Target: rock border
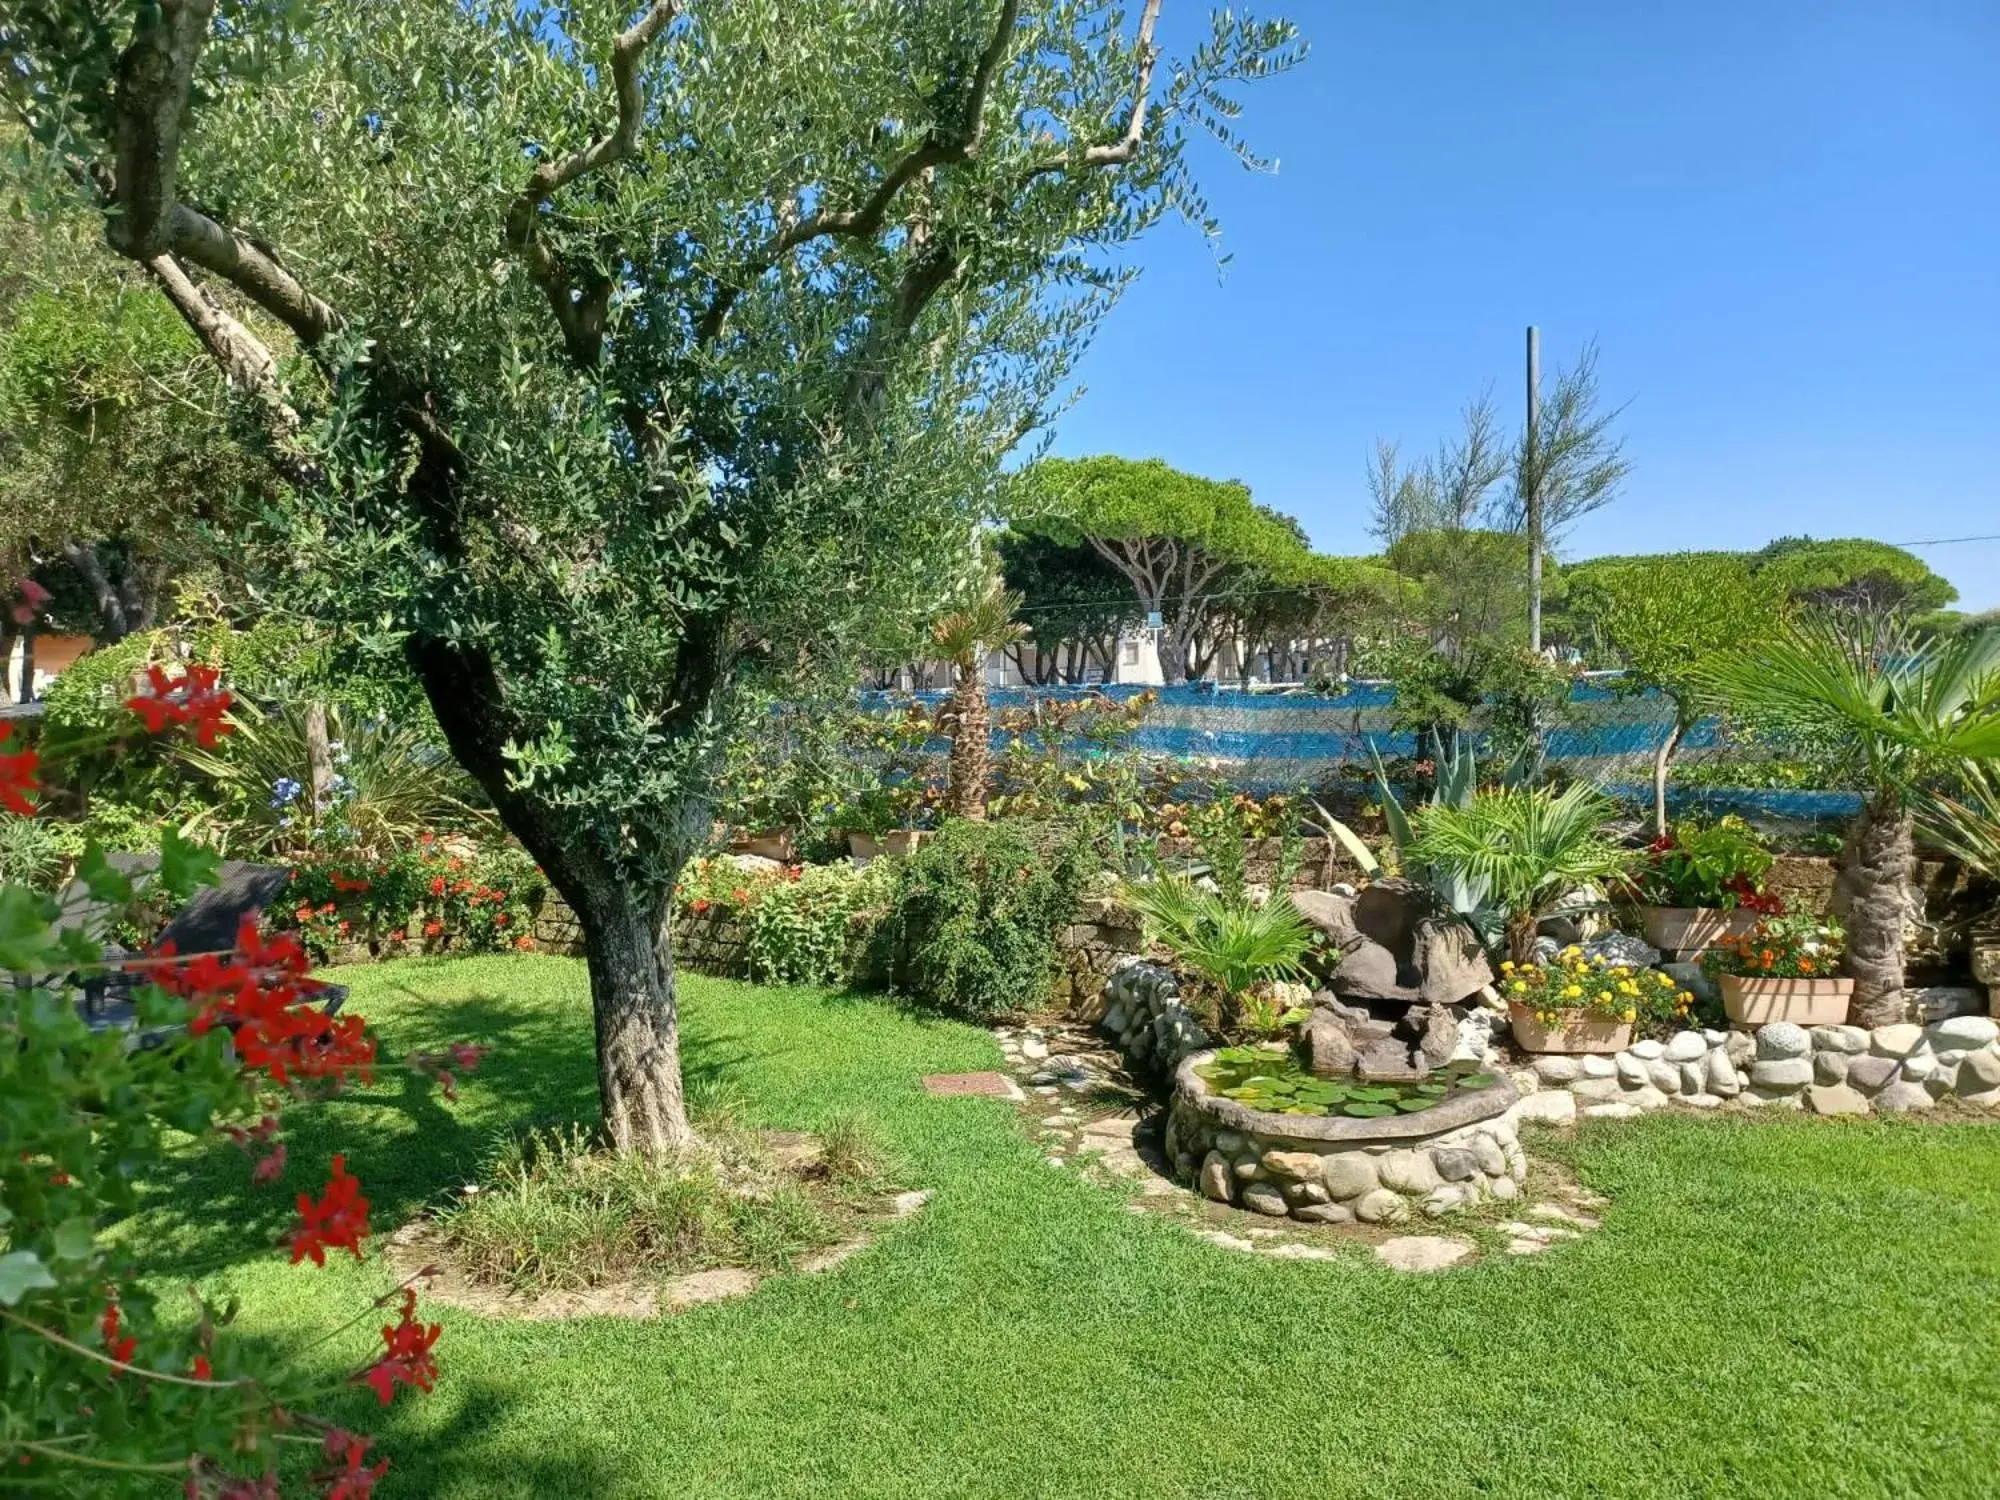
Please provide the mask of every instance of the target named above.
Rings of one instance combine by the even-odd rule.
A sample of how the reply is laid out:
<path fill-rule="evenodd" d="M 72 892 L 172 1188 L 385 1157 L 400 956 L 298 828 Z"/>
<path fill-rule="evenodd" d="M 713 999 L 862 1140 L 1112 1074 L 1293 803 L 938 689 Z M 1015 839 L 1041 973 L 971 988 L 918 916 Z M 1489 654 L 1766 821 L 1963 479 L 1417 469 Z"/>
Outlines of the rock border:
<path fill-rule="evenodd" d="M 1175 1096 L 1226 1127 L 1267 1139 L 1353 1146 L 1385 1142 L 1405 1143 L 1438 1135 L 1505 1114 L 1517 1099 L 1516 1085 L 1502 1072 L 1490 1087 L 1463 1091 L 1424 1111 L 1379 1118 L 1286 1115 L 1256 1110 L 1213 1093 L 1195 1070 L 1214 1059 L 1214 1049 L 1187 1055 L 1175 1072 Z"/>

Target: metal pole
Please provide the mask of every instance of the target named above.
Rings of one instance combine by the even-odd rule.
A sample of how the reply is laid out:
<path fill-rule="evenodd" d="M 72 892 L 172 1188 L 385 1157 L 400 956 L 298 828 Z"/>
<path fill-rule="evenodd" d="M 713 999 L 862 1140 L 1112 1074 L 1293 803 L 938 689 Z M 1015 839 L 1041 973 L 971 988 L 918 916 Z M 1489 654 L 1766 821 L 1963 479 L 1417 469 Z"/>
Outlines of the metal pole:
<path fill-rule="evenodd" d="M 1525 528 L 1529 551 L 1530 612 L 1529 616 L 1530 648 L 1538 654 L 1541 648 L 1543 526 L 1540 466 L 1538 448 L 1539 400 L 1539 329 L 1531 324 L 1526 330 L 1526 415 L 1523 470 L 1527 485 L 1525 500 Z"/>

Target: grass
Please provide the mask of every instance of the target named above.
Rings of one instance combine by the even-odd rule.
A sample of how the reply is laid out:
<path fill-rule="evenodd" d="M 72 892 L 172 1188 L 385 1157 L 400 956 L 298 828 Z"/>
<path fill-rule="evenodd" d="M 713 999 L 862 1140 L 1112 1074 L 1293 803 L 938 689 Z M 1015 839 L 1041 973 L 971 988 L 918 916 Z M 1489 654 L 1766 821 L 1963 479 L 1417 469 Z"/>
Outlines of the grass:
<path fill-rule="evenodd" d="M 509 1323 L 443 1309 L 439 1390 L 378 1415 L 369 1399 L 328 1410 L 377 1433 L 394 1462 L 383 1497 L 1125 1497 L 1172 1500 L 1339 1496 L 1980 1496 L 2000 1488 L 2000 1130 L 1980 1125 L 1660 1117 L 1603 1124 L 1555 1147 L 1587 1185 L 1614 1199 L 1601 1231 L 1549 1254 L 1412 1279 L 1367 1263 L 1284 1263 L 1219 1250 L 1042 1160 L 1004 1101 L 923 1096 L 920 1074 L 995 1066 L 995 1045 L 978 1029 L 917 1019 L 876 1001 L 693 979 L 684 985 L 688 1072 L 698 1087 L 730 1091 L 746 1124 L 813 1130 L 865 1114 L 909 1183 L 938 1189 L 928 1208 L 831 1273 L 775 1280 L 750 1298 L 655 1322 Z M 378 1233 L 457 1191 L 508 1131 L 589 1116 L 592 1095 L 587 989 L 580 964 L 535 956 L 388 964 L 343 975 L 394 1051 L 466 1037 L 497 1049 L 452 1107 L 413 1087 L 358 1094 L 294 1116 L 292 1160 L 309 1164 L 339 1145 L 371 1194 Z M 289 1195 L 247 1186 L 241 1155 L 225 1147 L 192 1157 L 159 1191 L 143 1227 L 186 1273 L 239 1292 L 249 1332 L 282 1341 L 330 1326 L 384 1282 L 379 1266 L 293 1270 L 245 1244 L 278 1238 Z"/>

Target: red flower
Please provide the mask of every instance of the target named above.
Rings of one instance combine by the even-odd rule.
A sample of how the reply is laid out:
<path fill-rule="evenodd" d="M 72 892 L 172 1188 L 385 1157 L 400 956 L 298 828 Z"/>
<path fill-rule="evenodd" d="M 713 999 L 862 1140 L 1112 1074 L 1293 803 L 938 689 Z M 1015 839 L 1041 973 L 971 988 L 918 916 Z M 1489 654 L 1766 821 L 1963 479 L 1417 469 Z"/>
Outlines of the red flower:
<path fill-rule="evenodd" d="M 253 1182 L 262 1185 L 274 1183 L 282 1176 L 286 1168 L 287 1154 L 285 1145 L 279 1142 L 273 1150 L 255 1163 L 251 1173 Z"/>
<path fill-rule="evenodd" d="M 413 1290 L 403 1290 L 399 1321 L 393 1326 L 384 1326 L 382 1330 L 386 1353 L 360 1377 L 373 1389 L 382 1405 L 390 1404 L 396 1384 L 407 1384 L 425 1392 L 432 1390 L 438 1371 L 430 1350 L 441 1332 L 441 1325 L 426 1325 L 414 1320 L 416 1297 Z"/>
<path fill-rule="evenodd" d="M 199 1380 L 213 1380 L 213 1373 L 211 1363 L 206 1354 L 196 1354 L 192 1361 L 190 1371 L 192 1377 Z"/>
<path fill-rule="evenodd" d="M 320 1482 L 329 1484 L 323 1500 L 370 1500 L 375 1484 L 389 1468 L 389 1460 L 383 1459 L 370 1466 L 365 1463 L 372 1440 L 335 1428 L 327 1432 L 322 1449 L 330 1465 L 313 1477 Z"/>
<path fill-rule="evenodd" d="M 219 674 L 216 668 L 199 663 L 189 663 L 180 678 L 170 678 L 158 664 L 148 666 L 142 690 L 127 700 L 125 706 L 140 716 L 150 733 L 159 734 L 170 725 L 195 724 L 198 744 L 212 748 L 219 736 L 233 731 L 223 717 L 234 700 L 230 692 L 217 686 Z"/>
<path fill-rule="evenodd" d="M 316 1265 L 324 1266 L 327 1247 L 345 1248 L 358 1260 L 362 1258 L 359 1241 L 370 1232 L 367 1220 L 368 1200 L 360 1195 L 358 1181 L 346 1173 L 344 1155 L 336 1154 L 332 1159 L 330 1180 L 320 1201 L 301 1193 L 296 1200 L 302 1223 L 291 1235 L 293 1264 L 310 1257 Z"/>
<path fill-rule="evenodd" d="M 10 754 L 0 754 L 0 805 L 21 816 L 32 816 L 35 809 L 28 795 L 40 790 L 32 778 L 39 765 L 39 754 L 32 750 L 25 750 Z M 0 729 L 0 746 L 7 744 L 12 736 L 12 725 Z"/>
<path fill-rule="evenodd" d="M 731 901 L 737 904 L 746 904 L 749 899 L 749 893 L 746 888 L 739 887 L 731 892 Z"/>
<path fill-rule="evenodd" d="M 429 886 L 430 892 L 433 896 L 438 896 L 444 893 L 446 886 L 446 881 L 440 876 L 432 879 Z"/>
<path fill-rule="evenodd" d="M 500 912 L 493 918 L 496 928 L 508 925 L 510 918 L 506 912 Z"/>
<path fill-rule="evenodd" d="M 117 1302 L 109 1301 L 100 1319 L 99 1326 L 104 1345 L 112 1360 L 119 1365 L 129 1364 L 136 1349 L 136 1338 L 131 1336 L 120 1337 L 121 1314 Z"/>
<path fill-rule="evenodd" d="M 533 937 L 527 934 L 523 934 L 514 939 L 514 947 L 521 951 L 532 951 L 534 944 Z"/>
<path fill-rule="evenodd" d="M 309 903 L 303 903 L 294 910 L 295 919 L 302 924 L 311 920 L 313 914 L 313 909 Z"/>
<path fill-rule="evenodd" d="M 435 937 L 443 932 L 443 924 L 437 920 L 430 920 L 425 923 L 423 929 L 424 935 L 428 937 Z"/>

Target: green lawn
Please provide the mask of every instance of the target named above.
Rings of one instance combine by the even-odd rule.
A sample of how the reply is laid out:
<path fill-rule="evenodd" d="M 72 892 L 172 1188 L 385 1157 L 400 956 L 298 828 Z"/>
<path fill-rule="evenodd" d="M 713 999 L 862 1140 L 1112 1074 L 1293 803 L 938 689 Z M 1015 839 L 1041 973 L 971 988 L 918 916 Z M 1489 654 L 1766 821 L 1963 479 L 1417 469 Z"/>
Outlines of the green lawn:
<path fill-rule="evenodd" d="M 1025 1497 L 1877 1496 L 1970 1497 L 2000 1493 L 2000 1130 L 1974 1125 L 1662 1117 L 1603 1125 L 1561 1148 L 1586 1184 L 1614 1199 L 1601 1231 L 1545 1255 L 1413 1278 L 1363 1262 L 1278 1262 L 1215 1248 L 1042 1160 L 1002 1102 L 924 1097 L 919 1074 L 996 1065 L 998 1049 L 979 1029 L 921 1021 L 878 1002 L 693 979 L 684 986 L 690 1077 L 737 1093 L 751 1123 L 810 1128 L 844 1111 L 865 1110 L 932 1204 L 833 1273 L 773 1281 L 751 1298 L 653 1322 L 506 1323 L 443 1310 L 440 1388 L 379 1418 L 366 1404 L 338 1410 L 379 1433 L 394 1462 L 385 1497 Z M 389 964 L 343 975 L 393 1053 L 458 1037 L 492 1042 L 497 1053 L 450 1107 L 421 1089 L 383 1089 L 294 1114 L 292 1160 L 314 1164 L 344 1146 L 385 1231 L 471 1176 L 493 1132 L 524 1119 L 587 1116 L 593 1106 L 587 990 L 581 964 L 542 957 Z M 243 1157 L 225 1147 L 187 1163 L 142 1228 L 171 1244 L 178 1270 L 239 1291 L 253 1335 L 330 1326 L 384 1280 L 377 1266 L 294 1270 L 258 1248 L 283 1230 L 288 1194 L 247 1187 Z"/>

